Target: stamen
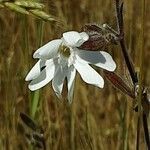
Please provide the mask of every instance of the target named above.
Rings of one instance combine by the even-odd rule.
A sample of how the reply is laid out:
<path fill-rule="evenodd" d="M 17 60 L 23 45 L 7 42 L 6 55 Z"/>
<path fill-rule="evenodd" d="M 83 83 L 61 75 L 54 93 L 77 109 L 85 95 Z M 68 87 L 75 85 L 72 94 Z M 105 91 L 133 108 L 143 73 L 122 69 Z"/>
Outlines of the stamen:
<path fill-rule="evenodd" d="M 59 49 L 59 53 L 63 55 L 63 56 L 68 58 L 69 57 L 71 53 L 70 52 L 70 48 L 64 45 L 60 45 Z"/>

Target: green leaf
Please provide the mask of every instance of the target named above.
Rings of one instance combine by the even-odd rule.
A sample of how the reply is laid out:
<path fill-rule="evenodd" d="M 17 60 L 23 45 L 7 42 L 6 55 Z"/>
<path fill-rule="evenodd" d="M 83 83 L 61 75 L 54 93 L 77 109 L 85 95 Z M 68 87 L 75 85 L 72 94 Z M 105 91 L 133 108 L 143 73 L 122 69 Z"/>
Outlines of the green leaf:
<path fill-rule="evenodd" d="M 5 2 L 4 5 L 10 9 L 17 12 L 24 14 L 29 14 L 29 12 L 25 9 L 13 3 L 9 2 Z"/>
<path fill-rule="evenodd" d="M 41 3 L 36 2 L 34 1 L 22 0 L 18 0 L 14 2 L 15 4 L 26 8 L 31 8 L 40 9 L 44 8 L 44 5 Z"/>

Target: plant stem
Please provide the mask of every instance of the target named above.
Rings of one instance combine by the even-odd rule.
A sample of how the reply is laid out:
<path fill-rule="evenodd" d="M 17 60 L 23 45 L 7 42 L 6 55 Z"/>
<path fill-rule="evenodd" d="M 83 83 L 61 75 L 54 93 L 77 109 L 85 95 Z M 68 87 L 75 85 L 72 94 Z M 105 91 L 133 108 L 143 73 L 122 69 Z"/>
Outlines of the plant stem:
<path fill-rule="evenodd" d="M 123 2 L 120 7 L 120 0 L 115 0 L 116 7 L 117 21 L 118 29 L 120 36 L 120 44 L 126 64 L 130 74 L 132 81 L 135 87 L 138 82 L 138 79 L 136 73 L 134 69 L 134 64 L 133 66 L 132 60 L 127 50 L 124 37 L 124 31 L 123 14 Z M 143 85 L 143 61 L 144 43 L 144 34 L 145 14 L 145 0 L 143 0 L 142 3 L 142 23 L 141 40 L 140 38 L 141 43 L 140 46 L 141 44 L 140 65 L 140 73 L 139 86 L 139 90 L 138 107 L 138 113 L 137 130 L 137 149 L 139 149 L 138 143 L 139 143 L 140 124 L 140 120 L 142 108 L 141 103 L 143 93 L 142 89 Z M 143 111 L 143 124 L 145 136 L 146 141 L 148 149 L 150 149 L 150 145 L 149 134 L 148 128 L 147 117 L 145 113 Z M 147 101 L 146 97 L 144 100 Z"/>
<path fill-rule="evenodd" d="M 150 150 L 150 141 L 148 128 L 147 117 L 145 113 L 143 113 L 143 125 L 145 136 L 146 143 L 148 148 L 148 150 Z"/>
<path fill-rule="evenodd" d="M 36 113 L 38 109 L 39 102 L 40 98 L 40 90 L 36 90 L 38 91 L 33 92 L 31 104 L 30 113 L 31 117 L 34 119 L 36 115 Z M 38 29 L 38 38 L 39 36 L 38 41 L 38 45 L 37 43 L 38 47 L 40 47 L 42 43 L 43 33 L 43 21 L 40 20 L 38 26 L 39 24 Z M 34 147 L 32 146 L 31 145 L 30 150 L 33 150 Z"/>
<path fill-rule="evenodd" d="M 139 82 L 139 89 L 138 93 L 139 91 L 138 100 L 138 114 L 137 129 L 137 138 L 136 149 L 139 150 L 139 144 L 140 132 L 140 128 L 142 116 L 142 104 L 143 88 L 143 82 L 144 68 L 143 66 L 144 62 L 143 64 L 144 58 L 143 60 L 144 56 L 144 33 L 145 17 L 145 0 L 142 0 L 142 13 L 141 26 L 141 30 L 140 43 L 141 41 L 140 46 L 141 46 L 140 51 L 140 67 Z M 145 122 L 145 118 L 147 121 L 146 117 L 144 114 L 144 111 L 143 114 L 143 123 L 144 129 L 147 129 L 145 127 L 145 123 L 148 123 L 146 122 L 148 121 Z M 145 131 L 145 138 L 147 134 L 145 130 L 143 130 Z M 146 145 L 149 146 L 149 145 L 150 144 Z"/>
<path fill-rule="evenodd" d="M 32 101 L 31 112 L 31 117 L 34 118 L 35 118 L 35 117 L 37 110 L 40 98 L 40 90 L 38 90 L 34 92 L 33 95 Z M 39 39 L 38 40 L 38 44 L 37 44 L 39 48 L 42 44 L 43 32 L 43 21 L 40 20 L 38 26 L 38 35 Z"/>
<path fill-rule="evenodd" d="M 32 118 L 35 118 L 35 116 L 39 102 L 40 94 L 39 90 L 38 90 L 34 92 L 32 98 L 31 108 L 31 112 L 30 113 L 32 114 L 30 114 Z"/>
<path fill-rule="evenodd" d="M 70 138 L 71 150 L 75 150 L 75 105 L 74 100 L 71 105 L 71 117 L 70 115 L 71 119 L 71 125 L 70 128 L 71 126 L 70 132 L 71 130 L 70 134 Z"/>
<path fill-rule="evenodd" d="M 124 37 L 124 29 L 123 16 L 123 12 L 122 14 L 123 10 L 123 2 L 120 7 L 119 0 L 115 0 L 116 2 L 116 7 L 117 21 L 118 29 L 120 36 L 120 44 L 123 55 L 128 69 L 132 80 L 134 85 L 138 82 L 137 76 L 135 70 L 134 71 L 134 66 L 131 58 L 127 50 Z"/>

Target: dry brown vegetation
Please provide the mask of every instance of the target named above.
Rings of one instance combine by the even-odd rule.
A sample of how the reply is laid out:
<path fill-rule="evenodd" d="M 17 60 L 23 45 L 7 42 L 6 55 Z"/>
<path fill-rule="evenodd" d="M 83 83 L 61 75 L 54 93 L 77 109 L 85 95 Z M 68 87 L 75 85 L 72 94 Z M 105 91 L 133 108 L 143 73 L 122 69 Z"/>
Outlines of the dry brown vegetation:
<path fill-rule="evenodd" d="M 46 140 L 47 150 L 70 150 L 68 149 L 75 150 L 131 150 L 135 149 L 136 135 L 136 123 L 137 115 L 133 110 L 131 97 L 130 98 L 114 88 L 107 80 L 105 83 L 105 89 L 99 89 L 93 86 L 85 84 L 78 75 L 76 79 L 76 85 L 73 103 L 70 105 L 65 98 L 61 101 L 58 100 L 53 91 L 50 84 L 40 90 L 40 99 L 39 106 L 34 119 L 43 127 L 46 133 Z M 41 20 L 33 16 L 29 16 L 14 12 L 5 7 L 0 9 L 0 150 L 21 150 L 32 149 L 26 141 L 23 132 L 22 123 L 19 116 L 19 112 L 25 112 L 26 114 L 30 114 L 30 107 L 33 94 L 30 92 L 24 79 L 26 75 L 36 61 L 32 59 L 33 52 L 39 47 L 40 43 Z M 55 38 L 61 37 L 62 33 L 69 30 L 75 30 L 80 31 L 82 27 L 87 23 L 93 23 L 100 24 L 107 23 L 116 29 L 115 10 L 113 0 L 59 0 L 52 0 L 43 2 L 46 6 L 45 11 L 57 17 L 61 22 L 42 22 L 43 34 L 42 45 Z M 124 4 L 125 28 L 127 45 L 134 62 L 137 72 L 139 68 L 139 56 L 141 21 L 141 6 L 140 1 L 132 0 L 124 0 Z M 147 0 L 146 9 L 145 25 L 144 58 L 144 81 L 146 86 L 148 86 L 150 82 L 150 42 L 147 41 L 150 39 L 150 1 Z M 130 84 L 131 80 L 129 77 L 119 46 L 112 46 L 107 49 L 113 56 L 118 65 L 116 71 L 118 73 Z M 141 149 L 145 149 L 145 143 L 143 133 L 143 129 L 141 126 L 141 134 L 140 145 Z"/>

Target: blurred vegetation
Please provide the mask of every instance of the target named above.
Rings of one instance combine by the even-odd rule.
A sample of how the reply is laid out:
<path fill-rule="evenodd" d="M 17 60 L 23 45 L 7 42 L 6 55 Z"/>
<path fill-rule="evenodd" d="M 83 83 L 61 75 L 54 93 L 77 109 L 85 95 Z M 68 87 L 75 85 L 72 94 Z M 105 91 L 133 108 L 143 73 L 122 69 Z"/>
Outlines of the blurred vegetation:
<path fill-rule="evenodd" d="M 83 1 L 77 0 L 52 0 L 46 1 L 42 1 L 45 6 L 42 10 L 38 8 L 38 11 L 58 19 L 54 21 L 44 21 L 32 15 L 24 14 L 14 11 L 5 5 L 0 1 L 0 150 L 28 150 L 30 146 L 26 141 L 23 132 L 22 123 L 19 117 L 19 112 L 23 112 L 30 114 L 31 101 L 32 101 L 34 94 L 30 92 L 24 79 L 26 75 L 36 61 L 32 59 L 32 54 L 39 46 L 44 44 L 53 39 L 61 37 L 62 33 L 69 30 L 74 30 L 81 31 L 82 26 L 88 23 L 94 23 L 99 24 L 107 23 L 116 30 L 115 9 L 114 1 L 110 0 L 81 0 Z M 34 120 L 43 127 L 46 133 L 46 141 L 47 149 L 58 150 L 56 149 L 65 150 L 73 149 L 72 150 L 130 150 L 135 149 L 136 135 L 136 120 L 137 114 L 133 111 L 132 100 L 118 91 L 107 81 L 105 81 L 105 89 L 99 89 L 93 86 L 85 84 L 78 75 L 76 79 L 75 96 L 72 104 L 70 106 L 65 98 L 66 92 L 64 89 L 64 99 L 59 101 L 53 91 L 50 84 L 40 90 L 39 97 L 39 106 L 35 115 Z M 135 0 L 124 0 L 125 29 L 126 29 L 125 33 L 127 45 L 134 62 L 136 70 L 139 71 L 139 57 L 141 22 L 141 4 Z M 150 1 L 146 0 L 145 32 L 144 55 L 144 80 L 145 86 L 149 86 L 150 80 L 150 42 L 148 41 L 150 38 Z M 116 72 L 120 74 L 128 83 L 131 87 L 131 80 L 129 77 L 119 46 L 112 46 L 105 50 L 112 54 L 118 65 Z M 140 143 L 141 149 L 145 149 L 143 130 L 142 128 Z M 23 8 L 26 12 L 30 11 L 29 9 Z M 37 11 L 37 9 L 32 9 L 32 11 Z"/>

